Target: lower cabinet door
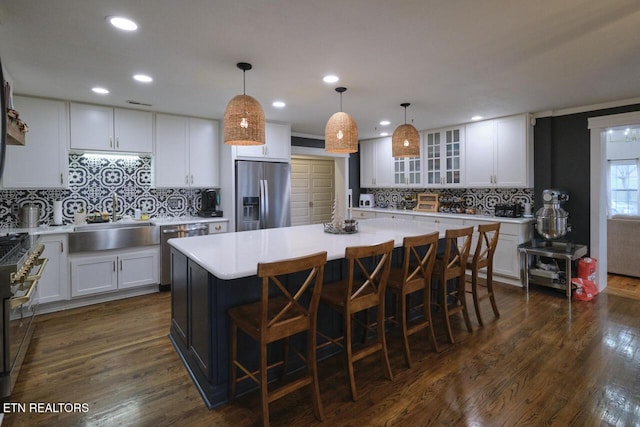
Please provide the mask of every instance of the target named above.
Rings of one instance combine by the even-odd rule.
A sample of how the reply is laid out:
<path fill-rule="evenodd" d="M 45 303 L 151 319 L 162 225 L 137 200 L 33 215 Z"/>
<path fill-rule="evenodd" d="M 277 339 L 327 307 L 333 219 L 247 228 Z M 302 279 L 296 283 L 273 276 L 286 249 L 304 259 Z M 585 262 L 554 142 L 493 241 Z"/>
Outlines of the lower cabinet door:
<path fill-rule="evenodd" d="M 519 279 L 519 267 L 518 252 L 517 248 L 518 244 L 518 237 L 514 235 L 503 234 L 501 233 L 498 238 L 498 242 L 494 256 L 494 263 L 493 270 L 494 274 L 502 275 L 516 279 Z"/>
<path fill-rule="evenodd" d="M 178 333 L 173 336 L 178 336 L 185 347 L 188 346 L 188 316 L 189 312 L 188 305 L 188 275 L 187 258 L 180 252 L 172 248 L 171 251 L 171 282 L 172 304 L 172 327 Z"/>
<path fill-rule="evenodd" d="M 38 284 L 38 302 L 42 304 L 64 300 L 68 300 L 70 295 L 68 276 L 67 234 L 61 234 L 59 235 L 45 235 L 41 236 L 40 241 L 45 247 L 42 257 L 47 258 L 49 261 Z"/>
<path fill-rule="evenodd" d="M 88 256 L 70 257 L 71 283 L 71 296 L 75 297 L 105 292 L 118 289 L 117 256 L 113 255 L 103 255 L 101 256 Z"/>
<path fill-rule="evenodd" d="M 211 350 L 212 346 L 211 327 L 211 290 L 212 286 L 209 282 L 209 273 L 196 263 L 188 260 L 189 292 L 189 350 L 194 359 L 207 379 L 211 380 Z"/>
<path fill-rule="evenodd" d="M 159 248 L 154 247 L 150 249 L 144 249 L 128 254 L 122 254 L 118 256 L 118 289 L 131 288 L 150 284 L 159 283 Z"/>

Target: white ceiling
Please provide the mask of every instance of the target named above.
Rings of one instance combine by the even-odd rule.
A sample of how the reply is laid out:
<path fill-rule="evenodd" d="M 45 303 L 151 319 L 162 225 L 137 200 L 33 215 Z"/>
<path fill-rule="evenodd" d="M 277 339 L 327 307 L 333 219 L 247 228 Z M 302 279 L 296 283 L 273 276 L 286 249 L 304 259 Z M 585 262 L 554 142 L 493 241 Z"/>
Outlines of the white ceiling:
<path fill-rule="evenodd" d="M 5 69 L 13 80 L 15 93 L 129 107 L 127 99 L 153 105 L 143 109 L 221 119 L 228 99 L 242 92 L 242 72 L 236 68 L 236 62 L 251 62 L 254 69 L 246 73 L 247 93 L 261 101 L 267 120 L 292 123 L 292 132 L 323 137 L 326 120 L 340 108 L 335 86 L 347 86 L 342 109 L 354 116 L 362 139 L 378 136 L 380 119 L 391 119 L 390 132 L 404 120 L 401 102 L 411 102 L 407 116 L 419 130 L 466 122 L 476 113 L 488 118 L 526 112 L 540 112 L 640 97 L 640 0 L 482 0 L 87 0 L 0 0 L 0 54 Z M 126 15 L 140 24 L 136 33 L 117 32 L 105 20 L 105 16 Z M 134 82 L 130 76 L 140 71 L 155 78 L 150 86 Z M 98 96 L 89 90 L 98 84 L 111 89 L 110 95 Z M 342 79 L 336 84 L 325 84 L 321 78 L 328 73 L 335 73 Z M 280 111 L 270 105 L 274 99 L 284 100 L 288 106 Z"/>

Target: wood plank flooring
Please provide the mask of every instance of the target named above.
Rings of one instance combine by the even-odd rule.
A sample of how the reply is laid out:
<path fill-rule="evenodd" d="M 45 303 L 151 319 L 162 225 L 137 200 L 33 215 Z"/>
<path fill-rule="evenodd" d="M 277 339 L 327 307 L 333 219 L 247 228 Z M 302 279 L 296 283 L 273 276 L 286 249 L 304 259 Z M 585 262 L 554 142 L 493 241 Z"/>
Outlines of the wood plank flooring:
<path fill-rule="evenodd" d="M 567 302 L 561 292 L 534 287 L 528 296 L 521 288 L 499 284 L 496 289 L 501 318 L 494 319 L 487 300 L 483 301 L 485 328 L 478 328 L 472 311 L 473 333 L 467 333 L 460 318 L 454 319 L 456 345 L 445 344 L 443 325 L 436 325 L 444 350 L 437 354 L 431 349 L 425 334 L 414 335 L 410 340 L 415 367 L 409 371 L 405 366 L 397 327 L 388 336 L 394 381 L 385 380 L 379 357 L 371 357 L 356 364 L 356 379 L 361 397 L 356 403 L 350 400 L 347 373 L 341 357 L 319 363 L 321 392 L 326 416 L 324 424 L 314 418 L 309 393 L 304 390 L 271 404 L 271 424 L 296 426 L 429 425 L 492 426 L 498 425 L 631 426 L 640 424 L 640 301 L 607 293 L 600 294 L 593 302 Z M 206 408 L 167 337 L 170 317 L 170 294 L 161 293 L 40 316 L 33 341 L 10 402 L 33 403 L 73 402 L 87 404 L 88 412 L 68 413 L 6 413 L 2 426 L 108 426 L 117 425 L 154 426 L 251 426 L 258 420 L 258 393 L 252 393 L 213 411 Z"/>
<path fill-rule="evenodd" d="M 640 279 L 632 277 L 613 274 L 608 274 L 607 279 L 607 286 L 606 291 L 607 293 L 633 299 L 640 300 Z"/>

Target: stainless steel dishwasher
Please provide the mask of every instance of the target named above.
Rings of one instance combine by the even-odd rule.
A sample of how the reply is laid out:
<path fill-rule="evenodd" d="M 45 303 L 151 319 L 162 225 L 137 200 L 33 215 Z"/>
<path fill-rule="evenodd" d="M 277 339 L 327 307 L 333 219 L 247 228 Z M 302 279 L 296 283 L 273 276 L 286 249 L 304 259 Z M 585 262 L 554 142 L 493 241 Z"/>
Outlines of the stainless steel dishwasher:
<path fill-rule="evenodd" d="M 209 223 L 191 223 L 189 224 L 177 224 L 162 226 L 160 227 L 161 247 L 161 278 L 160 289 L 167 289 L 170 287 L 171 279 L 171 271 L 170 246 L 167 241 L 172 238 L 189 237 L 209 234 Z"/>

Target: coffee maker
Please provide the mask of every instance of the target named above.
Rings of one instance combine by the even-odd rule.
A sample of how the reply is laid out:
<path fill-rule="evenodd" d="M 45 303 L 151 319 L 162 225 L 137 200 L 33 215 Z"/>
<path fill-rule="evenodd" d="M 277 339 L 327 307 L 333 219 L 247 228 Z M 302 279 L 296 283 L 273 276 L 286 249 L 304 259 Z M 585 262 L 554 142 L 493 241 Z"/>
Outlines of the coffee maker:
<path fill-rule="evenodd" d="M 214 189 L 202 190 L 201 206 L 197 216 L 204 217 L 223 217 L 223 211 L 217 210 L 218 202 L 218 192 Z"/>

